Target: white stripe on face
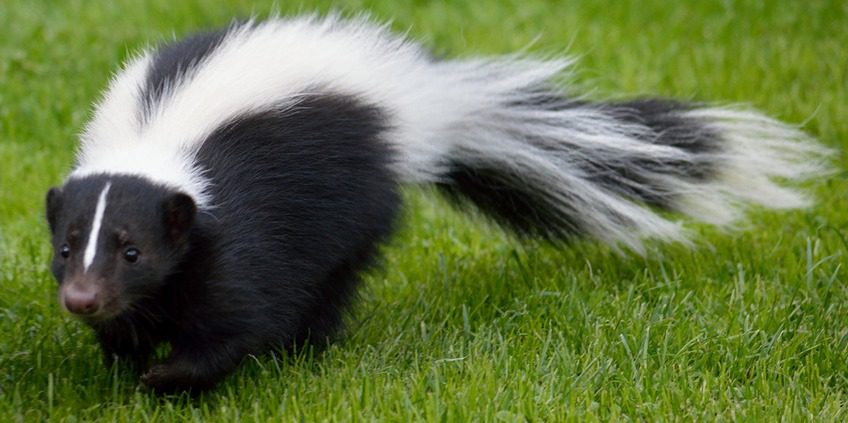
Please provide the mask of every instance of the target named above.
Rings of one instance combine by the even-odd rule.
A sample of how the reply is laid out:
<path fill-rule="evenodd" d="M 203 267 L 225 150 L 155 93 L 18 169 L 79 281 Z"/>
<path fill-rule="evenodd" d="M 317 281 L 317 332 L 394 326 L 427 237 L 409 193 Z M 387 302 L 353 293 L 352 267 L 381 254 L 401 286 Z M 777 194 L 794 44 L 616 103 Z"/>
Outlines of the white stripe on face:
<path fill-rule="evenodd" d="M 99 234 L 106 206 L 106 197 L 112 183 L 108 181 L 104 188 L 99 195 L 91 230 L 84 254 L 84 271 L 85 273 L 93 262 L 95 257 Z"/>

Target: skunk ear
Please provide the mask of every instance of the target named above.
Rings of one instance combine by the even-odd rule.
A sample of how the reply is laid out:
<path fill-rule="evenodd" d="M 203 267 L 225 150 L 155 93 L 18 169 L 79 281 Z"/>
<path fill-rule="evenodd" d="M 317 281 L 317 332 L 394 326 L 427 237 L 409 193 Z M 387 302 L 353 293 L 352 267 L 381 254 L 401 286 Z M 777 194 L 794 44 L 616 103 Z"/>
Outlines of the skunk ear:
<path fill-rule="evenodd" d="M 55 232 L 58 214 L 62 206 L 63 199 L 62 190 L 58 187 L 52 187 L 48 192 L 46 196 L 46 216 L 51 232 Z"/>
<path fill-rule="evenodd" d="M 176 243 L 183 243 L 187 238 L 196 214 L 196 207 L 195 203 L 191 197 L 182 193 L 176 193 L 166 198 L 163 202 L 164 223 L 169 239 Z"/>

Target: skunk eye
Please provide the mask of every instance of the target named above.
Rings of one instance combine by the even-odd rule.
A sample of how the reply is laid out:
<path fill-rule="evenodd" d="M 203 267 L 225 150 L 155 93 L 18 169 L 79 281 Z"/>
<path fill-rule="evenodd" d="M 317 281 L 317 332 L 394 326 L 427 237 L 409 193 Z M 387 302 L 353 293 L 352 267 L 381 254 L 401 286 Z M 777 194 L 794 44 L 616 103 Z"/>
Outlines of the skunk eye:
<path fill-rule="evenodd" d="M 69 245 L 65 244 L 60 248 L 60 255 L 64 258 L 68 258 L 70 254 L 70 249 Z"/>
<path fill-rule="evenodd" d="M 135 263 L 138 259 L 140 255 L 140 253 L 138 249 L 133 247 L 130 247 L 125 250 L 123 255 L 125 260 L 130 263 Z"/>

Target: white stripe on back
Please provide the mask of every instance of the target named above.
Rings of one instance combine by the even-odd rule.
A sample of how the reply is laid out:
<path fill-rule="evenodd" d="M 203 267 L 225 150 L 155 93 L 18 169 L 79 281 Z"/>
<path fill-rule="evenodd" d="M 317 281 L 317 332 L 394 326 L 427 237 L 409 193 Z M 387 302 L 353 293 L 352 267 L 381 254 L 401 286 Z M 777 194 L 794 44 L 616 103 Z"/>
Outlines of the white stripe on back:
<path fill-rule="evenodd" d="M 99 234 L 106 206 L 106 197 L 112 183 L 108 181 L 104 188 L 99 195 L 91 230 L 84 254 L 84 272 L 87 272 L 88 269 L 93 262 L 95 257 Z"/>

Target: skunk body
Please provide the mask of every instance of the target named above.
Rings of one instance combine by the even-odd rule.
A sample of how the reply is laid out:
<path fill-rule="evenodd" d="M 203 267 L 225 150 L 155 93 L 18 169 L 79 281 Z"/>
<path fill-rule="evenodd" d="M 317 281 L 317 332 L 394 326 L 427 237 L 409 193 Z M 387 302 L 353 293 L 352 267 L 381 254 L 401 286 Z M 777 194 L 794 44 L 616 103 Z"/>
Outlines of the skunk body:
<path fill-rule="evenodd" d="M 675 211 L 710 223 L 727 224 L 737 220 L 748 203 L 778 209 L 807 205 L 805 195 L 775 183 L 773 179 L 798 180 L 820 173 L 823 149 L 796 130 L 754 112 L 700 107 L 663 99 L 594 103 L 569 97 L 552 81 L 570 62 L 512 58 L 438 61 L 414 44 L 364 20 L 346 21 L 331 17 L 284 19 L 239 23 L 222 30 L 196 35 L 138 56 L 116 75 L 82 136 L 77 163 L 63 186 L 48 192 L 47 210 L 55 251 L 53 271 L 59 281 L 61 303 L 92 326 L 106 354 L 131 358 L 144 368 L 154 348 L 163 341 L 173 346 L 169 357 L 146 370 L 141 380 L 159 391 L 212 387 L 248 354 L 331 336 L 358 282 L 358 273 L 374 260 L 378 244 L 389 236 L 399 208 L 398 186 L 405 183 L 433 184 L 462 204 L 470 204 L 516 232 L 562 242 L 582 235 L 641 252 L 643 239 L 685 240 L 680 223 L 657 214 L 657 209 Z"/>

